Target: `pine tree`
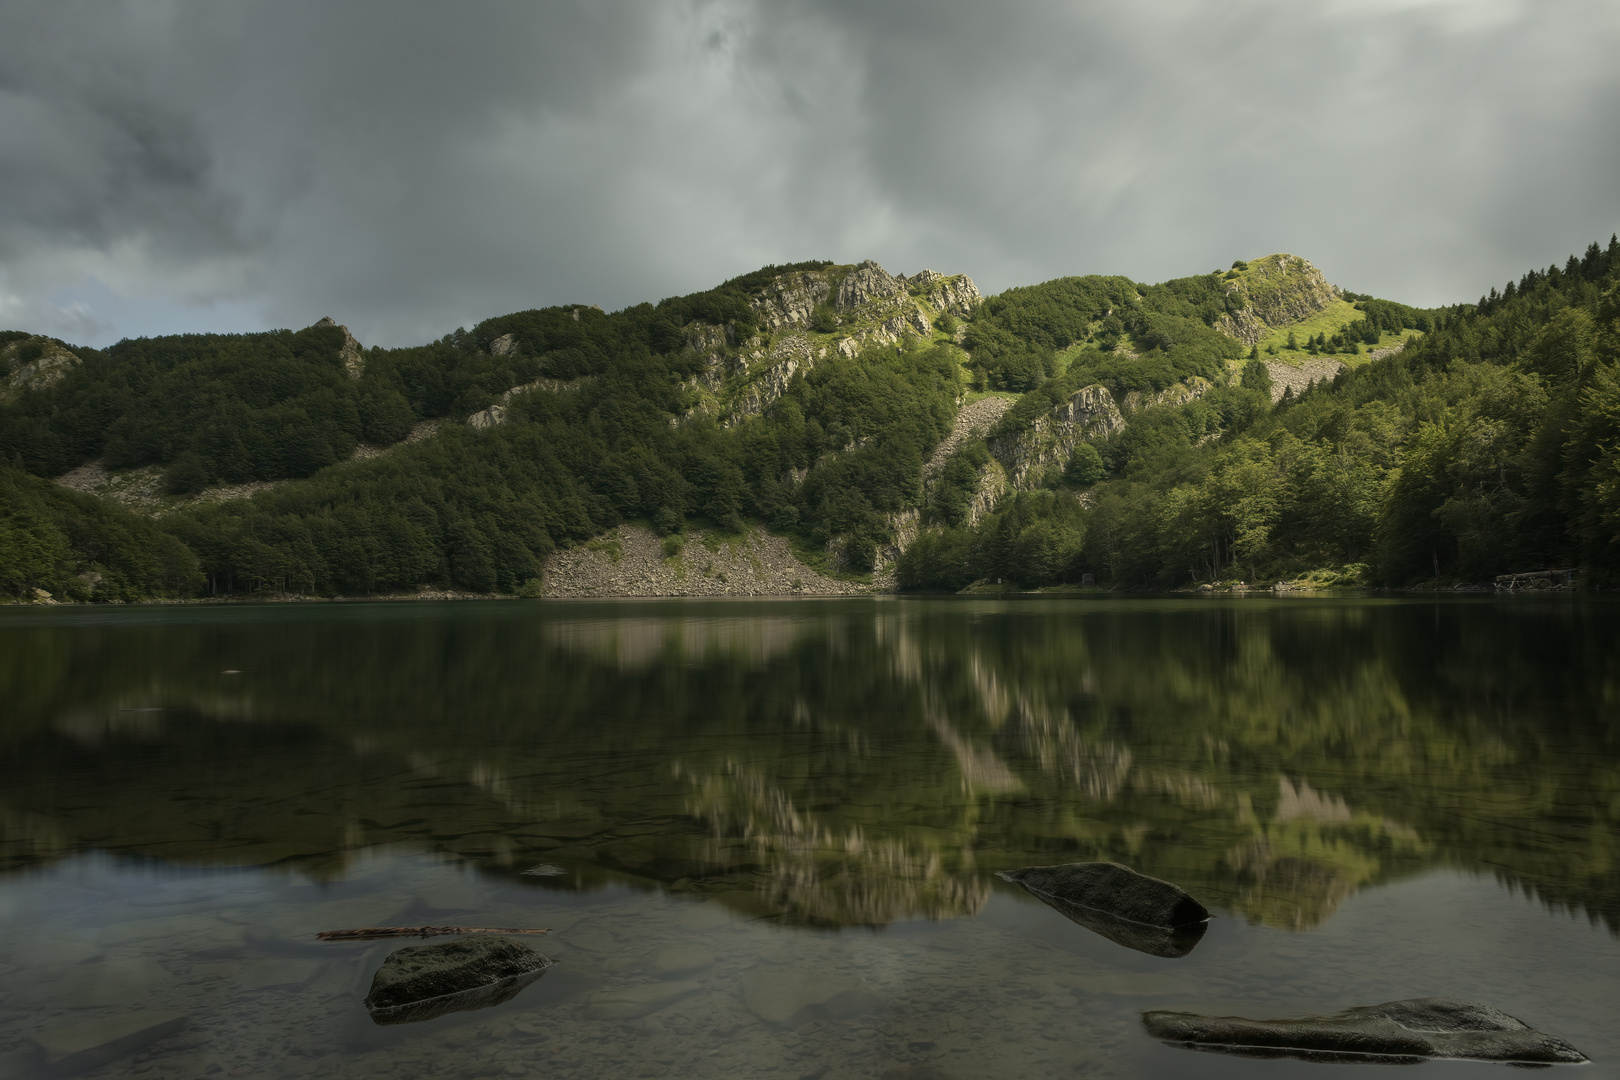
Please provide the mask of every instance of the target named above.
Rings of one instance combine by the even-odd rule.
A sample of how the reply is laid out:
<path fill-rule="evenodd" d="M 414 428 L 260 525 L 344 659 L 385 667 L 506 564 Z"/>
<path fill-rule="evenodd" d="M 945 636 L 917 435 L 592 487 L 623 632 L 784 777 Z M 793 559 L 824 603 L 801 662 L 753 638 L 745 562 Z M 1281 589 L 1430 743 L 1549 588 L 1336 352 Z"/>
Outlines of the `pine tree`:
<path fill-rule="evenodd" d="M 1593 241 L 1587 249 L 1581 262 L 1581 268 L 1584 275 L 1590 280 L 1594 280 L 1601 276 L 1603 258 L 1602 253 L 1596 241 Z"/>

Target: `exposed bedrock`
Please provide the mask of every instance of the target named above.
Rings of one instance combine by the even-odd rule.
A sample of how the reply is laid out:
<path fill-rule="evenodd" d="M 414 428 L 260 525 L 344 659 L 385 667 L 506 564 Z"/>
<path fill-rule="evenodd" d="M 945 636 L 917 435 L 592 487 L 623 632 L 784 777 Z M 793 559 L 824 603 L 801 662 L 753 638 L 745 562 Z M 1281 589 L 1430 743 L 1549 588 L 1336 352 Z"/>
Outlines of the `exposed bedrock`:
<path fill-rule="evenodd" d="M 1037 487 L 1045 480 L 1048 470 L 1065 467 L 1079 444 L 1093 438 L 1104 437 L 1123 428 L 1126 421 L 1106 387 L 1095 384 L 1080 389 L 1036 419 L 1027 428 L 993 437 L 988 444 L 991 452 L 1005 469 L 1011 486 L 1018 489 Z"/>

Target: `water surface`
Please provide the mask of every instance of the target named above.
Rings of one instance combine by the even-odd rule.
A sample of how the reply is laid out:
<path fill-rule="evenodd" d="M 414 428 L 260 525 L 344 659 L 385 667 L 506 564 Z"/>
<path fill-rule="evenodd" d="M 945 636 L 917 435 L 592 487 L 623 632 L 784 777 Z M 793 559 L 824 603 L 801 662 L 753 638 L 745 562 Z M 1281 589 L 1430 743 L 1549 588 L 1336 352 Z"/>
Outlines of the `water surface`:
<path fill-rule="evenodd" d="M 16 610 L 0 616 L 0 1077 L 50 1076 L 34 1039 L 147 1010 L 184 1014 L 185 1027 L 80 1076 L 758 1076 L 800 1078 L 1307 1076 L 1332 1066 L 1197 1055 L 1147 1038 L 1139 1015 L 1160 1008 L 1271 1019 L 1435 994 L 1479 999 L 1573 1042 L 1606 1074 L 1620 1058 L 1620 736 L 1611 718 L 1620 694 L 1615 605 L 1571 600 L 1193 600 L 486 603 Z M 321 944 L 318 930 L 419 923 L 554 928 L 532 944 L 558 963 L 505 1004 L 395 1027 L 374 1025 L 361 1002 L 379 963 L 403 942 Z M 1088 932 L 994 875 L 1002 868 L 1108 858 L 1182 885 L 1217 913 L 1202 941 L 1181 960 L 1136 953 Z M 1426 1075 L 1480 1074 L 1483 1063 L 1431 1062 Z"/>

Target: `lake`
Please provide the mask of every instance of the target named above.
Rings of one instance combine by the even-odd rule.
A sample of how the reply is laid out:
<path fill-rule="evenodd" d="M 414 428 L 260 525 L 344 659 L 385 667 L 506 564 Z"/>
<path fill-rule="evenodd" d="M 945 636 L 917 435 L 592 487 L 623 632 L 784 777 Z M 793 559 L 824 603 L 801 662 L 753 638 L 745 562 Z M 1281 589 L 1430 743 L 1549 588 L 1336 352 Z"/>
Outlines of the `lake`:
<path fill-rule="evenodd" d="M 0 610 L 0 1077 L 781 1077 L 789 1080 L 1317 1075 L 1326 1064 L 1199 1052 L 1149 1036 L 1144 1011 L 1287 1019 L 1434 995 L 1484 1002 L 1581 1049 L 1604 1076 L 1620 1064 L 1620 604 L 1571 598 L 1085 598 L 314 604 Z M 503 1000 L 410 1022 L 379 1022 L 363 1002 L 390 953 L 457 938 L 319 941 L 323 930 L 416 925 L 551 929 L 520 940 L 555 963 Z M 1087 929 L 996 872 L 1103 859 L 1179 885 L 1214 913 L 1201 939 L 1181 957 L 1145 953 Z M 1435 1060 L 1423 1075 L 1484 1075 L 1483 1062 Z"/>

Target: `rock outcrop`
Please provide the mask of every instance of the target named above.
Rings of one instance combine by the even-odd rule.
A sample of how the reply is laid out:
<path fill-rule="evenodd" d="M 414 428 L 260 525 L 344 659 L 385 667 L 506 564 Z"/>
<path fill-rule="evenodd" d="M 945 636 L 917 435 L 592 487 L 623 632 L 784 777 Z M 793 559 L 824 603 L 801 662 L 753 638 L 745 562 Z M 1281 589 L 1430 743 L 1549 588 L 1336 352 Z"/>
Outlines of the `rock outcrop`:
<path fill-rule="evenodd" d="M 320 327 L 335 327 L 343 333 L 344 341 L 340 348 L 339 355 L 350 378 L 359 379 L 364 374 L 365 366 L 364 348 L 346 327 L 337 323 L 328 315 L 313 325 Z"/>
<path fill-rule="evenodd" d="M 1292 1058 L 1324 1062 L 1411 1064 L 1430 1058 L 1456 1058 L 1526 1065 L 1581 1064 L 1589 1059 L 1564 1039 L 1537 1031 L 1513 1017 L 1487 1005 L 1455 999 L 1431 998 L 1398 1001 L 1344 1011 L 1334 1016 L 1258 1022 L 1238 1017 L 1207 1017 L 1189 1013 L 1154 1011 L 1144 1013 L 1143 1023 L 1150 1035 L 1173 1045 L 1256 1058 Z"/>
<path fill-rule="evenodd" d="M 1126 412 L 1133 413 L 1144 408 L 1163 406 L 1180 406 L 1204 396 L 1215 385 L 1201 376 L 1193 376 L 1156 393 L 1149 394 L 1141 391 L 1131 391 L 1125 395 L 1123 405 Z"/>
<path fill-rule="evenodd" d="M 865 260 L 849 271 L 838 285 L 835 306 L 839 312 L 850 312 L 877 299 L 895 296 L 905 292 L 905 281 L 889 274 L 874 260 Z"/>
<path fill-rule="evenodd" d="M 1187 954 L 1200 941 L 1209 918 L 1209 910 L 1177 886 L 1115 863 L 1099 862 L 1023 868 L 999 873 L 1000 877 L 1017 883 L 1069 919 L 1124 946 L 1153 955 L 1176 959 Z"/>
<path fill-rule="evenodd" d="M 1317 382 L 1330 382 L 1347 366 L 1340 361 L 1324 358 L 1311 358 L 1294 365 L 1276 361 L 1267 361 L 1266 365 L 1272 381 L 1271 396 L 1273 403 L 1279 401 L 1288 390 L 1292 389 L 1296 397 Z"/>
<path fill-rule="evenodd" d="M 821 273 L 810 271 L 782 274 L 749 300 L 750 305 L 757 314 L 759 325 L 772 331 L 787 327 L 803 327 L 808 325 L 816 307 L 827 300 L 831 292 L 831 285 Z"/>
<path fill-rule="evenodd" d="M 1078 446 L 1089 439 L 1103 437 L 1124 428 L 1124 418 L 1108 390 L 1098 383 L 1077 391 L 1026 428 L 991 439 L 989 445 L 991 452 L 1006 470 L 1009 483 L 1016 489 L 1027 489 L 1040 486 L 1050 469 L 1065 467 Z"/>
<path fill-rule="evenodd" d="M 964 316 L 970 315 L 983 299 L 972 280 L 965 275 L 948 276 L 926 269 L 909 279 L 907 285 L 911 294 L 926 301 L 938 312 Z"/>
<path fill-rule="evenodd" d="M 33 335 L 0 348 L 0 402 L 24 391 L 43 389 L 59 381 L 83 361 L 58 340 Z"/>
<path fill-rule="evenodd" d="M 1222 315 L 1215 322 L 1215 328 L 1248 345 L 1256 344 L 1270 329 L 1295 323 L 1310 317 L 1341 298 L 1341 290 L 1328 282 L 1318 269 L 1304 259 L 1286 254 L 1274 254 L 1250 262 L 1246 269 L 1229 274 L 1222 284 L 1228 296 L 1238 301 L 1238 311 Z"/>
<path fill-rule="evenodd" d="M 998 461 L 993 459 L 980 468 L 972 497 L 969 504 L 964 524 L 967 528 L 972 528 L 993 511 L 1003 496 L 1013 489 L 1005 471 Z"/>
<path fill-rule="evenodd" d="M 726 422 L 728 426 L 733 426 L 749 416 L 761 414 L 784 393 L 795 375 L 802 370 L 808 371 L 816 362 L 827 355 L 827 345 L 817 346 L 804 334 L 786 334 L 775 341 L 768 355 L 770 364 L 743 389 L 734 401 L 732 411 Z"/>
<path fill-rule="evenodd" d="M 704 357 L 703 369 L 685 385 L 698 399 L 686 416 L 712 415 L 729 426 L 766 410 L 783 393 L 793 377 L 834 353 L 852 359 L 872 345 L 894 345 L 909 337 L 928 337 L 934 333 L 935 320 L 945 313 L 968 315 L 982 300 L 974 283 L 965 274 L 951 277 L 926 269 L 911 279 L 892 275 L 871 259 L 856 265 L 782 273 L 747 299 L 763 334 L 738 342 L 736 327 L 694 323 L 685 328 L 688 346 Z M 815 328 L 815 311 L 825 303 L 837 311 L 836 326 Z"/>
<path fill-rule="evenodd" d="M 984 437 L 1015 402 L 1015 398 L 990 396 L 963 406 L 959 410 L 951 431 L 933 450 L 923 467 L 923 477 L 925 485 L 936 476 L 959 447 L 970 438 Z"/>
<path fill-rule="evenodd" d="M 919 533 L 921 522 L 921 512 L 915 508 L 889 514 L 887 522 L 891 536 L 890 542 L 880 547 L 874 554 L 873 565 L 874 580 L 887 586 L 891 584 L 887 579 L 904 551 L 915 541 Z"/>
<path fill-rule="evenodd" d="M 509 1000 L 540 976 L 553 962 L 524 943 L 496 935 L 476 935 L 438 944 L 400 948 L 389 955 L 374 976 L 370 991 L 364 1002 L 373 1019 L 378 1025 L 417 1022 L 453 1012 L 488 1007 Z"/>
<path fill-rule="evenodd" d="M 589 376 L 568 380 L 541 378 L 505 391 L 498 402 L 467 417 L 469 425 L 479 429 L 498 426 L 505 421 L 511 399 L 516 395 L 540 391 L 562 393 L 579 389 Z"/>

